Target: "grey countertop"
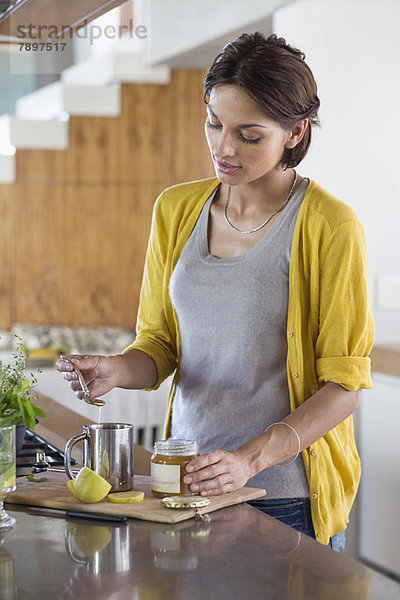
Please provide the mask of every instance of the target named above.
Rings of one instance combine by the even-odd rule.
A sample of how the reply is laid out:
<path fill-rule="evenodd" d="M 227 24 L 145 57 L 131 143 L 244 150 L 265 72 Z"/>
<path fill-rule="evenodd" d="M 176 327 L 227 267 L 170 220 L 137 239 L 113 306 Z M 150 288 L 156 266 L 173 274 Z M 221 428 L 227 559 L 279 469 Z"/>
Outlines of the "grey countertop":
<path fill-rule="evenodd" d="M 234 506 L 212 513 L 210 523 L 192 520 L 173 525 L 160 524 L 133 519 L 124 524 L 47 517 L 28 514 L 26 508 L 8 504 L 7 511 L 17 519 L 16 527 L 5 534 L 0 549 L 0 597 L 6 599 L 59 600 L 63 599 L 162 600 L 224 600 L 257 598 L 303 600 L 399 600 L 400 584 L 316 542 L 247 505 Z"/>
<path fill-rule="evenodd" d="M 124 524 L 76 519 L 53 518 L 29 514 L 29 508 L 8 504 L 7 512 L 16 518 L 16 527 L 5 534 L 0 547 L 0 600 L 62 600 L 66 599 L 149 600 L 246 600 L 262 598 L 274 600 L 400 600 L 400 584 L 304 536 L 246 504 L 223 509 L 211 514 L 209 524 L 192 520 L 173 525 L 155 523 L 133 519 Z M 39 433 L 63 449 L 66 438 L 82 429 L 82 417 L 63 408 L 49 398 L 41 395 L 40 404 L 48 415 Z M 135 473 L 148 474 L 149 453 L 136 446 L 135 453 Z"/>

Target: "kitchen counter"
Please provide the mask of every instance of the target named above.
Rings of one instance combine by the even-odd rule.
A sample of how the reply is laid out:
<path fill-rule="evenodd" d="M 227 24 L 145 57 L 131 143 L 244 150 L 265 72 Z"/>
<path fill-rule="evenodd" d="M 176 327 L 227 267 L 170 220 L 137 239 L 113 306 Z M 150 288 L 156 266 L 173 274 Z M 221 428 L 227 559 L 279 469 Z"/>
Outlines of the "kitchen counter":
<path fill-rule="evenodd" d="M 6 509 L 17 521 L 15 528 L 6 533 L 0 546 L 0 561 L 1 597 L 9 599 L 25 598 L 41 600 L 87 599 L 140 600 L 230 600 L 252 598 L 307 600 L 399 600 L 400 584 L 316 542 L 245 504 L 224 509 L 211 514 L 209 523 L 193 520 L 171 525 L 131 519 L 125 524 L 80 519 L 70 520 L 28 514 L 27 508 L 8 504 Z"/>
<path fill-rule="evenodd" d="M 385 577 L 344 555 L 339 554 L 273 519 L 246 504 L 225 508 L 210 514 L 210 522 L 191 520 L 171 525 L 131 519 L 126 523 L 57 518 L 31 514 L 28 507 L 9 504 L 6 511 L 16 518 L 16 527 L 5 534 L 0 547 L 0 597 L 5 599 L 62 600 L 71 598 L 75 600 L 91 598 L 113 600 L 241 600 L 247 598 L 267 598 L 273 600 L 397 600 L 400 596 L 400 583 Z M 48 415 L 37 427 L 38 433 L 61 448 L 71 435 L 80 431 L 87 419 L 61 406 L 42 394 L 38 402 Z M 148 474 L 149 453 L 137 446 L 135 452 L 135 473 Z"/>
<path fill-rule="evenodd" d="M 400 377 L 400 343 L 392 343 L 388 344 L 378 344 L 373 347 L 371 354 L 372 371 L 398 377 Z"/>

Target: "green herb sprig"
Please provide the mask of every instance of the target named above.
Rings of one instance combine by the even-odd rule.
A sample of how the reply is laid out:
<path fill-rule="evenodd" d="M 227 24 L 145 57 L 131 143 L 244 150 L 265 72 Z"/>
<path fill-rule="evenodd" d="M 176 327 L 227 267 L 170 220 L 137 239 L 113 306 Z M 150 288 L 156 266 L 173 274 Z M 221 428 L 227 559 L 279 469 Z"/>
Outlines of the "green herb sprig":
<path fill-rule="evenodd" d="M 46 477 L 35 478 L 33 474 L 30 474 L 26 476 L 26 479 L 30 482 L 36 483 L 40 483 L 44 482 L 48 480 L 48 478 Z"/>
<path fill-rule="evenodd" d="M 29 429 L 33 429 L 36 423 L 36 417 L 46 417 L 45 413 L 39 408 L 32 404 L 32 399 L 38 399 L 37 393 L 32 396 L 31 391 L 37 384 L 37 377 L 32 373 L 28 376 L 24 373 L 26 362 L 27 354 L 24 348 L 23 341 L 18 335 L 15 335 L 17 342 L 16 349 L 13 354 L 14 360 L 14 364 L 5 364 L 0 360 L 0 427 L 7 427 L 12 425 L 23 424 Z"/>

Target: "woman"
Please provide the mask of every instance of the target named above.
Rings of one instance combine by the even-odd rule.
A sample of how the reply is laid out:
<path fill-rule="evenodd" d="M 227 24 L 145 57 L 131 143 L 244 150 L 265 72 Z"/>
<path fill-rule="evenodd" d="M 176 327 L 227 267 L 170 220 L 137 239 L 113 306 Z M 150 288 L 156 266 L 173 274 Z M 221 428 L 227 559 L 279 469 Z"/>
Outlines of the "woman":
<path fill-rule="evenodd" d="M 206 135 L 217 178 L 176 185 L 162 192 L 155 206 L 143 280 L 135 341 L 122 355 L 111 357 L 92 356 L 75 358 L 76 365 L 83 371 L 93 398 L 115 387 L 153 389 L 175 370 L 174 382 L 170 395 L 164 435 L 198 440 L 201 455 L 188 465 L 185 479 L 192 491 L 209 496 L 233 491 L 245 485 L 266 488 L 267 496 L 253 505 L 325 543 L 342 550 L 345 529 L 360 477 L 360 466 L 354 440 L 351 414 L 359 405 L 361 388 L 371 388 L 369 355 L 373 337 L 373 326 L 368 303 L 366 251 L 362 229 L 353 211 L 312 181 L 297 174 L 294 169 L 305 156 L 310 144 L 312 127 L 318 123 L 319 102 L 315 80 L 300 51 L 289 46 L 281 37 L 244 34 L 226 46 L 214 61 L 204 81 L 204 98 L 207 104 Z M 70 364 L 60 360 L 58 366 L 80 398 L 79 385 Z"/>

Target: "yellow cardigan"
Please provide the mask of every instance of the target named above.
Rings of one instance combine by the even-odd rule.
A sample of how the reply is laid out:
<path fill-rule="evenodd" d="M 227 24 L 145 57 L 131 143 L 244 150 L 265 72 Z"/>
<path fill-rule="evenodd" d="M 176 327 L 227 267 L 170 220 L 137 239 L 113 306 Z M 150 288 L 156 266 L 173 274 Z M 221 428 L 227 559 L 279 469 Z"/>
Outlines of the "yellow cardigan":
<path fill-rule="evenodd" d="M 336 382 L 348 390 L 371 388 L 369 353 L 373 342 L 373 324 L 367 296 L 367 259 L 363 230 L 352 209 L 339 201 L 311 179 L 295 224 L 290 261 L 287 333 L 287 371 L 291 412 L 310 397 L 326 382 Z M 163 191 L 155 204 L 142 284 L 136 330 L 137 336 L 133 344 L 126 349 L 135 348 L 147 353 L 157 365 L 158 380 L 152 389 L 156 389 L 164 379 L 175 371 L 174 382 L 170 392 L 164 432 L 165 437 L 169 435 L 172 401 L 179 374 L 180 340 L 176 316 L 170 300 L 168 285 L 174 267 L 206 201 L 219 183 L 217 177 L 173 186 Z M 360 478 L 360 463 L 354 440 L 352 416 L 343 422 L 302 452 L 310 489 L 312 517 L 317 540 L 326 545 L 331 536 L 345 528 Z"/>

